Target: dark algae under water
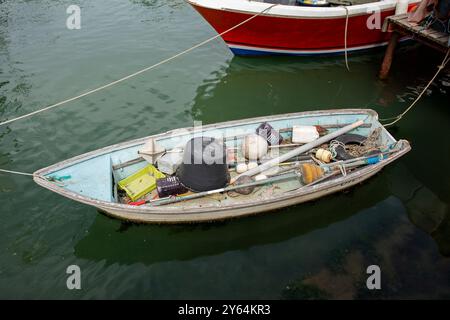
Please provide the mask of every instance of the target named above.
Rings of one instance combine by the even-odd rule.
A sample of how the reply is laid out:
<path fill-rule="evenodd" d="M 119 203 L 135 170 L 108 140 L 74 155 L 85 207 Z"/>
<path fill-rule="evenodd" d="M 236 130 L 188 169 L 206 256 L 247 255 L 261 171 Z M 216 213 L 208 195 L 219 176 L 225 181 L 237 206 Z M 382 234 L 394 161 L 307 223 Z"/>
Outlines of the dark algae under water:
<path fill-rule="evenodd" d="M 415 108 L 390 131 L 395 137 L 411 140 L 412 151 L 363 184 L 320 200 L 253 217 L 211 224 L 177 226 L 135 225 L 108 218 L 92 208 L 69 200 L 37 186 L 29 177 L 0 174 L 0 298 L 50 298 L 54 299 L 103 298 L 249 298 L 294 299 L 450 298 L 450 175 L 449 171 L 450 77 L 447 70 L 438 78 Z M 192 53 L 119 85 L 45 113 L 0 128 L 0 168 L 30 172 L 76 155 L 116 143 L 180 127 L 192 126 L 195 120 L 208 123 L 290 112 L 350 107 L 375 109 L 382 119 L 399 114 L 411 103 L 433 75 L 442 58 L 441 54 L 413 45 L 402 46 L 397 50 L 391 74 L 385 83 L 376 78 L 384 50 L 350 56 L 350 73 L 346 70 L 343 57 L 300 58 L 284 57 L 250 58 L 233 57 L 221 40 L 216 40 Z M 80 1 L 83 28 L 69 31 L 65 24 L 70 1 L 0 0 L 0 119 L 8 119 L 60 101 L 114 80 L 155 63 L 214 35 L 212 28 L 183 0 L 110 0 Z M 81 267 L 81 290 L 68 290 L 66 268 L 73 263 Z M 381 268 L 381 290 L 368 290 L 366 268 L 374 263 Z"/>

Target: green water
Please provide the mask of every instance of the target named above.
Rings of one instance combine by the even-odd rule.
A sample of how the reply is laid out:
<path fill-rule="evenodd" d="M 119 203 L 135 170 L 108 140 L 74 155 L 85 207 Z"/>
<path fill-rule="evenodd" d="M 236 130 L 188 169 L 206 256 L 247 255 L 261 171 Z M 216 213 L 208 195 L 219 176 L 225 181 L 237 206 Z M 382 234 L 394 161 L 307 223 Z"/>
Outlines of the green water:
<path fill-rule="evenodd" d="M 0 298 L 272 298 L 450 298 L 450 177 L 448 166 L 450 146 L 448 131 L 450 120 L 448 75 L 443 74 L 414 110 L 391 131 L 396 137 L 410 139 L 413 149 L 408 155 L 365 183 L 350 190 L 314 202 L 259 216 L 221 223 L 185 226 L 155 226 L 127 224 L 101 215 L 93 208 L 68 200 L 35 185 L 29 177 L 0 174 Z M 207 123 L 272 114 L 339 107 L 368 107 L 377 110 L 381 117 L 393 116 L 405 109 L 432 76 L 442 56 L 424 48 L 404 47 L 399 50 L 388 82 L 378 82 L 376 75 L 383 51 L 350 57 L 351 72 L 347 72 L 342 57 L 322 58 L 235 58 L 221 41 L 217 40 L 177 60 L 119 85 L 52 111 L 0 128 L 0 168 L 29 172 L 79 154 L 112 144 L 192 124 L 196 119 Z M 180 0 L 109 0 L 81 1 L 82 30 L 69 30 L 65 27 L 66 9 L 73 1 L 37 0 L 1 0 L 0 5 L 0 119 L 8 119 L 78 94 L 157 62 L 212 36 L 214 32 L 189 5 Z M 382 291 L 370 291 L 365 287 L 366 267 L 372 264 L 380 265 L 382 273 Z M 66 287 L 66 267 L 72 264 L 80 265 L 82 290 L 69 291 Z"/>

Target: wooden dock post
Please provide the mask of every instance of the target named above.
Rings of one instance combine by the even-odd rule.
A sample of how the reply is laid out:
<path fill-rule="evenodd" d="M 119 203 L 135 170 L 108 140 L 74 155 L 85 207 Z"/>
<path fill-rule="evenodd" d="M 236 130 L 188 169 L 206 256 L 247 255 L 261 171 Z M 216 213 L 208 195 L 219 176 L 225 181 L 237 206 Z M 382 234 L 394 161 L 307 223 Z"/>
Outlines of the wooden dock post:
<path fill-rule="evenodd" d="M 395 49 L 399 39 L 400 35 L 398 32 L 392 32 L 391 38 L 387 47 L 381 67 L 379 74 L 379 78 L 383 80 L 387 79 L 391 66 Z"/>
<path fill-rule="evenodd" d="M 386 50 L 379 74 L 379 78 L 383 80 L 387 78 L 392 62 L 395 49 L 396 46 L 401 37 L 409 37 L 417 41 L 430 47 L 445 53 L 450 48 L 450 41 L 449 34 L 429 28 L 425 28 L 419 24 L 408 22 L 408 14 L 400 14 L 398 15 L 390 16 L 385 19 L 383 26 L 383 31 L 393 30 L 390 41 Z"/>

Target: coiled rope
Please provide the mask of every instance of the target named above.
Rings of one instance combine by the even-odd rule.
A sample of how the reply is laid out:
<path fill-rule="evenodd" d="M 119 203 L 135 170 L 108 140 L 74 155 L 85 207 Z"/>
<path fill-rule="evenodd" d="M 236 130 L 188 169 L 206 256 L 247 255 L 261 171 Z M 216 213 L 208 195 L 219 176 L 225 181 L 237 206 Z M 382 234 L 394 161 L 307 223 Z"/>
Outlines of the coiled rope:
<path fill-rule="evenodd" d="M 234 26 L 226 30 L 221 33 L 214 36 L 191 47 L 174 55 L 155 64 L 140 70 L 136 72 L 117 80 L 84 93 L 43 108 L 15 118 L 1 122 L 0 121 L 0 126 L 12 123 L 16 121 L 24 119 L 40 113 L 60 106 L 79 99 L 108 88 L 153 69 L 179 57 L 192 51 L 232 31 L 246 23 L 261 15 L 265 13 L 279 4 L 273 4 L 268 7 Z"/>
<path fill-rule="evenodd" d="M 392 126 L 400 120 L 414 107 L 431 85 L 439 74 L 445 67 L 450 60 L 450 48 L 449 48 L 441 64 L 439 65 L 438 66 L 438 70 L 422 91 L 418 96 L 406 110 L 400 114 L 394 117 L 382 119 L 380 119 L 380 123 L 382 121 L 387 121 L 394 120 L 388 123 L 382 125 L 385 127 Z"/>

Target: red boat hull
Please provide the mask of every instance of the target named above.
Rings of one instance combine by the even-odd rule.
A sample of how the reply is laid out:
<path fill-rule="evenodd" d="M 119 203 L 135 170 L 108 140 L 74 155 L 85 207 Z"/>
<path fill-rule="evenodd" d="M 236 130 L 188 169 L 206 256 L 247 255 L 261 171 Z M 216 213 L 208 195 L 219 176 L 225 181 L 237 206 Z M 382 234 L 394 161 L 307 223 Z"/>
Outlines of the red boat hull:
<path fill-rule="evenodd" d="M 235 54 L 289 54 L 300 55 L 323 54 L 337 54 L 345 52 L 345 31 L 346 17 L 328 18 L 307 18 L 261 15 L 222 36 L 223 39 Z M 371 29 L 367 28 L 367 22 L 371 14 L 365 14 L 349 16 L 347 34 L 347 50 L 351 51 L 372 48 L 386 44 L 390 36 L 390 32 L 384 32 L 380 29 Z M 221 33 L 253 16 L 252 14 L 228 10 L 220 10 L 199 6 L 191 3 L 196 10 L 208 21 L 217 32 Z M 391 9 L 380 12 L 381 25 L 386 17 L 395 14 L 395 9 Z"/>

